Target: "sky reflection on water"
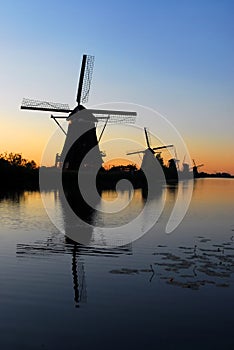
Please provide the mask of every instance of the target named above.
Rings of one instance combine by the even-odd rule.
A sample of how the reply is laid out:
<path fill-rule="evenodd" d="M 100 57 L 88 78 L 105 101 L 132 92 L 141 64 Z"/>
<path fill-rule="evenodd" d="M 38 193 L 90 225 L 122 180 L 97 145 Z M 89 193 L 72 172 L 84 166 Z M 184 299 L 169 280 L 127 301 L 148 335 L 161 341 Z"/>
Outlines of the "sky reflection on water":
<path fill-rule="evenodd" d="M 2 349 L 42 349 L 87 348 L 140 349 L 144 347 L 148 349 L 162 348 L 167 349 L 181 348 L 202 349 L 231 348 L 234 344 L 232 332 L 234 323 L 233 309 L 234 235 L 234 180 L 200 179 L 195 184 L 192 203 L 184 219 L 177 229 L 170 234 L 165 234 L 165 227 L 177 194 L 177 188 L 169 187 L 163 188 L 160 194 L 151 202 L 166 200 L 164 209 L 155 226 L 140 239 L 126 246 L 105 249 L 88 247 L 73 243 L 51 223 L 44 210 L 39 192 L 26 192 L 1 196 L 0 265 L 0 345 Z M 55 216 L 59 216 L 63 226 L 66 220 L 57 192 L 46 193 L 51 204 L 51 209 L 56 208 Z M 132 204 L 137 213 L 143 204 L 140 192 L 135 192 L 136 205 Z M 113 194 L 108 192 L 103 195 L 110 198 Z"/>

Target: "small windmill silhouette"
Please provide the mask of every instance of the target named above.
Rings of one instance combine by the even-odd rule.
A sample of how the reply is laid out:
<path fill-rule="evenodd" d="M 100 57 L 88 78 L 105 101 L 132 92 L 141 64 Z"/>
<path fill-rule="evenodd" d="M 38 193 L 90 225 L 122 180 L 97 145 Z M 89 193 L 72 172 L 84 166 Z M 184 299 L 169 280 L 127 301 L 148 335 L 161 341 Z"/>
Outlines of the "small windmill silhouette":
<path fill-rule="evenodd" d="M 171 148 L 169 147 L 174 147 L 172 144 L 168 145 L 161 146 L 155 147 L 151 147 L 148 133 L 147 128 L 144 128 L 144 132 L 146 141 L 147 148 L 143 150 L 133 151 L 135 152 L 128 152 L 127 155 L 142 154 L 143 154 L 142 164 L 141 167 L 143 168 L 147 167 L 148 168 L 152 162 L 155 162 L 155 154 L 159 154 L 162 149 Z"/>

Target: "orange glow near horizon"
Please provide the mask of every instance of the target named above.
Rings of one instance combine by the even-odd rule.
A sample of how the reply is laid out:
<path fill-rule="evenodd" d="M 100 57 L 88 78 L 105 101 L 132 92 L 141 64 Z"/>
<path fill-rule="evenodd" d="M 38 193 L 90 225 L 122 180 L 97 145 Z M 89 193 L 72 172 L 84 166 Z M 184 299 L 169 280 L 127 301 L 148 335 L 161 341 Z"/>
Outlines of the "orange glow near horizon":
<path fill-rule="evenodd" d="M 223 150 L 216 149 L 214 153 L 211 149 L 206 149 L 206 151 L 202 151 L 199 146 L 195 150 L 190 149 L 190 154 L 192 159 L 194 159 L 197 165 L 204 164 L 204 166 L 199 168 L 199 171 L 203 171 L 208 173 L 225 172 L 229 173 L 234 175 L 234 156 L 233 151 L 223 153 Z M 3 143 L 1 139 L 0 149 L 0 153 L 8 152 L 6 153 L 18 153 L 22 154 L 23 158 L 30 160 L 34 160 L 38 166 L 40 165 L 42 156 L 46 142 L 46 138 L 38 140 L 30 137 L 25 143 L 23 139 L 22 140 L 18 139 L 18 143 L 13 138 L 12 142 Z M 117 158 L 110 159 L 108 156 L 109 160 L 104 162 L 103 166 L 107 169 L 113 166 L 126 165 L 132 164 L 140 168 L 141 164 L 141 159 L 137 157 L 133 159 Z M 56 153 L 61 151 L 58 147 L 47 161 L 44 165 L 53 167 Z M 165 159 L 165 164 L 167 164 L 167 157 L 161 156 Z M 6 147 L 5 145 L 9 145 Z"/>
<path fill-rule="evenodd" d="M 227 139 L 223 140 L 212 138 L 211 137 L 205 137 L 194 140 L 188 140 L 187 143 L 189 147 L 189 151 L 192 159 L 194 159 L 197 165 L 203 164 L 205 165 L 198 170 L 209 173 L 224 172 L 230 173 L 230 174 L 234 175 L 234 150 L 231 146 L 231 142 Z"/>
<path fill-rule="evenodd" d="M 140 166 L 140 165 L 136 163 L 132 162 L 127 159 L 121 158 L 114 158 L 116 159 L 112 159 L 106 162 L 104 162 L 103 167 L 107 170 L 109 170 L 111 167 L 116 166 L 122 166 L 135 165 L 139 170 Z"/>
<path fill-rule="evenodd" d="M 48 118 L 48 116 L 31 116 L 31 114 L 24 116 L 19 112 L 20 123 L 15 123 L 15 116 L 5 115 L 1 114 L 2 121 L 1 126 L 0 153 L 21 153 L 22 157 L 28 159 L 29 161 L 33 160 L 40 166 L 42 156 L 48 141 L 57 128 Z M 234 148 L 231 147 L 232 141 L 229 136 L 225 139 L 214 135 L 201 135 L 200 133 L 199 137 L 193 136 L 184 139 L 188 147 L 191 159 L 194 159 L 197 165 L 204 164 L 199 170 L 209 173 L 226 172 L 234 175 Z M 146 147 L 144 137 L 141 129 L 135 136 L 136 140 L 139 141 L 138 145 L 126 144 L 111 141 L 113 136 L 120 135 L 126 138 L 123 132 L 110 135 L 110 144 L 102 143 L 100 148 L 106 151 L 107 157 L 103 159 L 105 168 L 113 166 L 135 164 L 140 169 L 141 163 L 141 157 L 137 156 L 125 157 L 127 151 L 133 151 L 136 149 L 143 149 Z M 65 136 L 61 132 L 61 138 L 58 143 L 54 144 L 51 150 L 51 153 L 43 165 L 50 166 L 54 166 L 55 157 L 56 153 L 61 151 Z M 165 150 L 162 154 L 166 165 L 169 155 Z M 156 139 L 151 136 L 153 144 L 160 145 Z M 181 155 L 181 164 L 183 160 Z M 105 134 L 103 139 L 105 142 Z"/>

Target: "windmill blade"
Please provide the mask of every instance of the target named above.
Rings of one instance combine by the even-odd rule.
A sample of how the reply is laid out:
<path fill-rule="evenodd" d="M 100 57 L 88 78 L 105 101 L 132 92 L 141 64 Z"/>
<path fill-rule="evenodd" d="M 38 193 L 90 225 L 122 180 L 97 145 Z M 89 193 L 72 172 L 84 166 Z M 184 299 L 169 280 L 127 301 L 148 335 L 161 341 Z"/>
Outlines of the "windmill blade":
<path fill-rule="evenodd" d="M 83 55 L 82 63 L 80 72 L 80 76 L 78 86 L 77 97 L 76 102 L 77 100 L 78 105 L 80 105 L 80 103 L 86 103 L 88 100 L 93 71 L 94 63 L 94 56 L 88 55 Z"/>
<path fill-rule="evenodd" d="M 132 155 L 141 153 L 145 153 L 145 150 L 139 150 L 141 151 L 129 152 L 125 154 L 127 155 Z"/>
<path fill-rule="evenodd" d="M 77 97 L 76 102 L 77 100 L 78 105 L 80 105 L 81 99 L 82 90 L 84 77 L 86 63 L 87 55 L 83 55 L 82 63 L 80 72 L 80 76 L 78 86 Z"/>
<path fill-rule="evenodd" d="M 137 114 L 136 112 L 128 111 L 112 110 L 107 110 L 91 109 L 86 109 L 89 111 L 94 114 L 100 115 L 117 116 L 137 116 Z"/>
<path fill-rule="evenodd" d="M 37 100 L 29 99 L 24 98 L 21 105 L 21 109 L 34 110 L 43 111 L 47 111 L 52 112 L 50 111 L 65 113 L 69 113 L 72 111 L 69 106 L 68 104 L 55 103 L 46 101 L 41 101 Z"/>
<path fill-rule="evenodd" d="M 174 145 L 167 145 L 165 146 L 161 146 L 152 148 L 153 150 L 166 149 L 164 148 L 174 147 Z"/>
<path fill-rule="evenodd" d="M 150 148 L 149 138 L 147 133 L 147 129 L 145 127 L 144 129 L 146 140 L 147 147 Z"/>
<path fill-rule="evenodd" d="M 134 124 L 136 119 L 135 117 L 127 116 L 123 116 L 117 115 L 119 116 L 113 116 L 113 115 L 109 117 L 108 123 L 109 124 Z M 100 117 L 98 116 L 97 118 L 99 122 L 102 122 L 108 118 L 108 117 Z"/>
<path fill-rule="evenodd" d="M 89 112 L 96 115 L 96 117 L 101 123 L 101 121 L 105 122 L 108 117 L 108 123 L 115 124 L 134 124 L 136 120 L 137 113 L 135 112 L 129 111 L 109 110 L 102 110 L 92 109 L 88 109 Z"/>
<path fill-rule="evenodd" d="M 108 118 L 108 124 L 122 124 L 124 123 L 131 124 L 135 123 L 137 113 L 135 112 L 128 111 L 108 110 L 87 109 L 86 108 L 73 113 L 71 113 L 67 118 L 67 120 L 70 120 L 72 116 L 73 117 L 74 117 L 76 112 L 77 117 L 78 117 L 83 114 L 84 116 L 87 111 L 87 113 L 94 114 L 96 118 L 99 122 L 104 122 L 104 124 Z M 78 108 L 77 106 L 75 109 Z"/>

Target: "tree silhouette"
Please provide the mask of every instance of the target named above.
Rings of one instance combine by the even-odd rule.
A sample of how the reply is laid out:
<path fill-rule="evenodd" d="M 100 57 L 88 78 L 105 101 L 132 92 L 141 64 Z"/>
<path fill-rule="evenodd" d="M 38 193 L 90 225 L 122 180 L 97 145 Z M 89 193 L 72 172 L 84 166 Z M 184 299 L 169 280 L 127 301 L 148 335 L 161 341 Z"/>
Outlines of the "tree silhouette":
<path fill-rule="evenodd" d="M 34 187 L 34 186 L 38 187 L 39 181 L 39 169 L 35 161 L 33 160 L 30 161 L 22 157 L 21 153 L 9 153 L 5 152 L 0 154 L 0 186 L 4 188 L 5 187 L 12 187 L 16 188 L 21 187 Z"/>

